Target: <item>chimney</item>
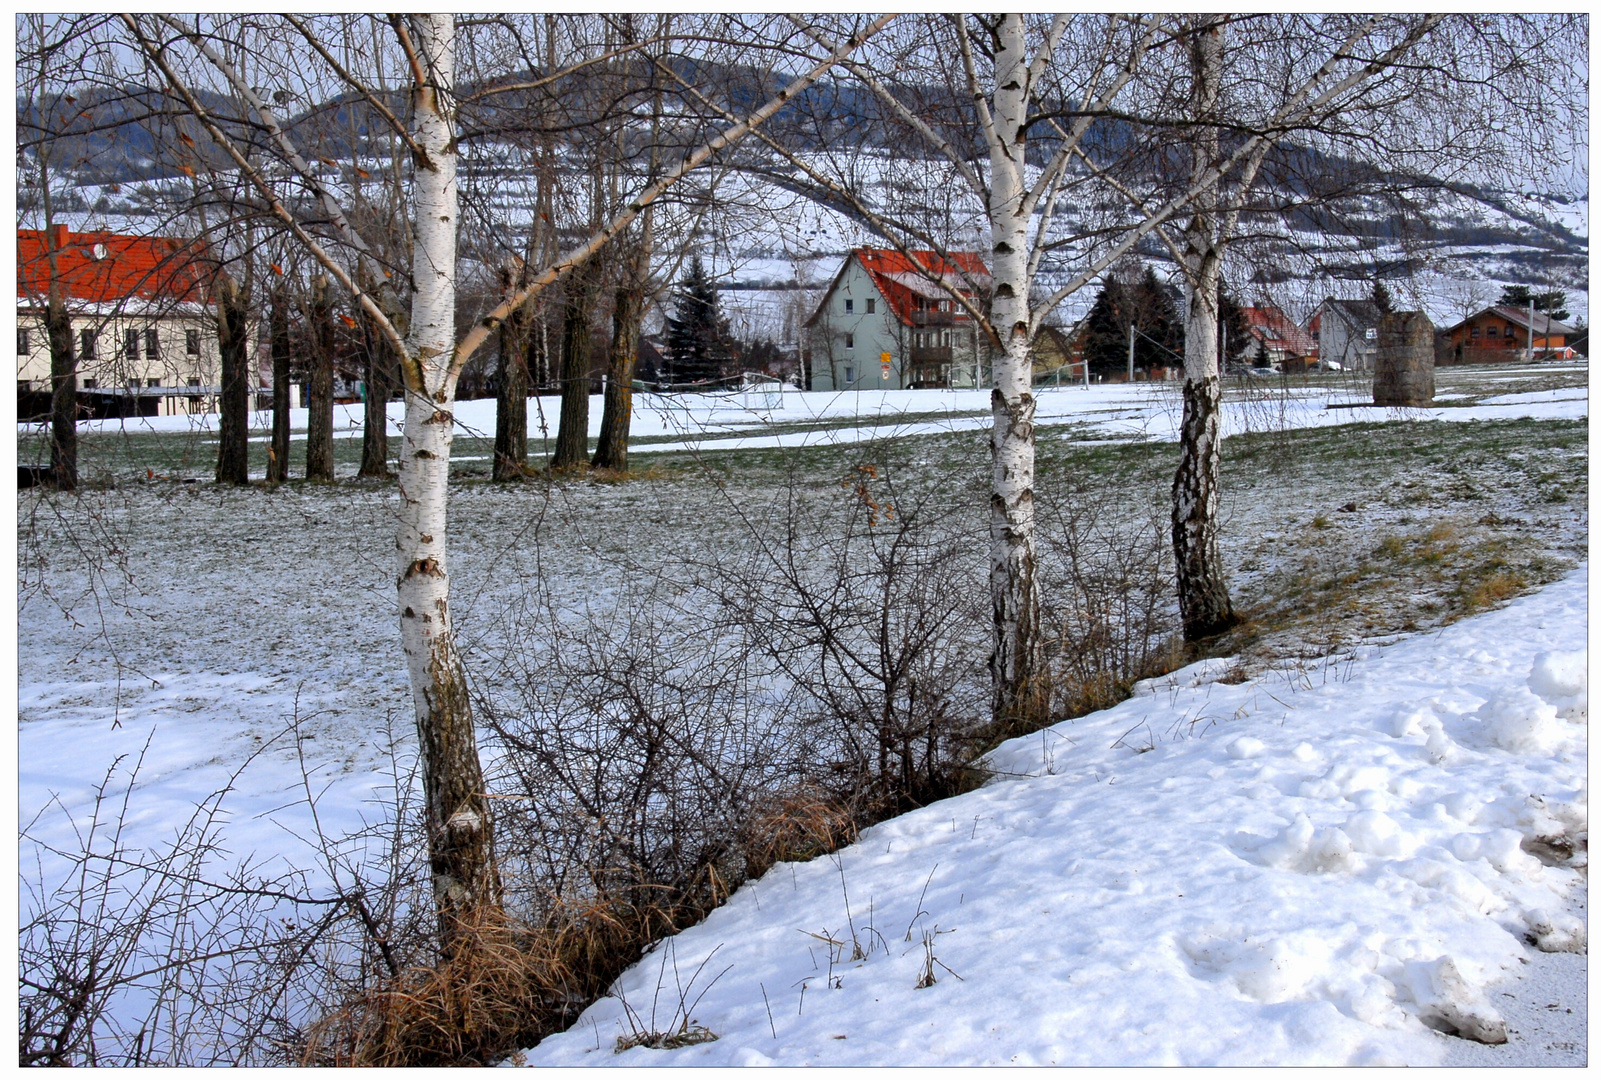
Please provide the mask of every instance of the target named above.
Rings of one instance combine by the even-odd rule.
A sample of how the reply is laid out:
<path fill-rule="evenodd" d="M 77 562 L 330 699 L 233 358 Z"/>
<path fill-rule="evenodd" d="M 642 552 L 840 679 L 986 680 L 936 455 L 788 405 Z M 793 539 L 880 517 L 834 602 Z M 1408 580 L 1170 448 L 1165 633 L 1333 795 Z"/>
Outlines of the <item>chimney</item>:
<path fill-rule="evenodd" d="M 50 231 L 50 245 L 53 250 L 64 250 L 68 243 L 71 234 L 65 224 L 55 224 Z"/>

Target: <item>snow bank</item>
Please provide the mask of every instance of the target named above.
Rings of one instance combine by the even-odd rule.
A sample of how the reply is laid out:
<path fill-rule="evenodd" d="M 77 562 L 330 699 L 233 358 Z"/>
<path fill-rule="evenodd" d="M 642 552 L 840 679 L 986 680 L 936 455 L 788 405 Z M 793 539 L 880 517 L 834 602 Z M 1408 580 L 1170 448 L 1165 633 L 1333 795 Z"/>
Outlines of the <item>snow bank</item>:
<path fill-rule="evenodd" d="M 1317 1065 L 1436 1064 L 1453 1042 L 1435 1033 L 1448 1028 L 1493 1044 L 1508 1030 L 1485 987 L 1527 963 L 1527 940 L 1546 950 L 1583 950 L 1584 925 L 1565 912 L 1586 830 L 1585 569 L 1499 611 L 1319 667 L 1277 671 L 1238 685 L 1217 681 L 1229 666 L 1212 660 L 1148 683 L 1118 707 L 1002 745 L 988 758 L 997 778 L 982 789 L 878 825 L 835 857 L 778 866 L 696 927 L 656 947 L 570 1029 L 525 1054 L 538 1065 L 922 1064 Z M 718 1039 L 676 1049 L 614 1052 L 619 1036 L 701 1027 Z"/>

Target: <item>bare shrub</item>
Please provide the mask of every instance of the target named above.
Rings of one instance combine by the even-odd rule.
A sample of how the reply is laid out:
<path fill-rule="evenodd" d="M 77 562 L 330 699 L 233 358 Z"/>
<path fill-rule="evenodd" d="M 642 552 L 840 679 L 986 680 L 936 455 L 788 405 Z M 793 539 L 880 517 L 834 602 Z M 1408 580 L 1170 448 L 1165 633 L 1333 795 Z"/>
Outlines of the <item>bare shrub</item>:
<path fill-rule="evenodd" d="M 1116 704 L 1127 697 L 1134 682 L 1173 669 L 1183 658 L 1182 650 L 1174 635 L 1176 624 L 1171 546 L 1168 542 L 1165 509 L 1153 501 L 1127 500 L 1112 504 L 1101 493 L 1080 484 L 1041 501 L 1039 544 L 1044 626 L 1050 636 L 1048 650 L 1052 718 L 1072 718 Z"/>
<path fill-rule="evenodd" d="M 878 817 L 955 793 L 971 780 L 966 772 L 989 693 L 987 595 L 983 587 L 986 548 L 950 495 L 961 488 L 939 473 L 889 464 L 871 447 L 876 460 L 861 460 L 835 481 L 827 499 L 792 485 L 770 527 L 751 522 L 756 554 L 737 566 L 714 568 L 718 598 L 789 681 L 793 709 L 824 747 L 832 784 Z"/>

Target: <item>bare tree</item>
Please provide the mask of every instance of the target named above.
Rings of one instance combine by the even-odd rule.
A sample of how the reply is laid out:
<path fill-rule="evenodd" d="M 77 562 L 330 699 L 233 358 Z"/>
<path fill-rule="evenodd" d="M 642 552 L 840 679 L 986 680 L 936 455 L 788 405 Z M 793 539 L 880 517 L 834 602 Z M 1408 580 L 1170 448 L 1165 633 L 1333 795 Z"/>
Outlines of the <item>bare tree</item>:
<path fill-rule="evenodd" d="M 316 481 L 334 480 L 333 428 L 336 333 L 334 323 L 334 303 L 327 275 L 317 274 L 312 277 L 309 302 L 306 308 L 307 336 L 310 346 L 307 404 L 308 420 L 306 463 L 306 479 Z"/>
<path fill-rule="evenodd" d="M 248 420 L 253 380 L 251 366 L 254 330 L 248 269 L 243 283 L 225 270 L 218 272 L 214 282 L 221 361 L 221 399 L 219 403 L 219 445 L 216 477 L 217 483 L 248 484 Z"/>
<path fill-rule="evenodd" d="M 268 483 L 281 483 L 289 478 L 288 466 L 290 437 L 289 392 L 291 357 L 290 330 L 290 303 L 285 284 L 277 281 L 272 290 L 269 303 L 269 347 L 272 366 L 272 425 L 266 477 Z"/>
<path fill-rule="evenodd" d="M 411 119 L 403 138 L 413 155 L 410 329 L 404 337 L 330 247 L 368 249 L 335 195 L 301 155 L 271 109 L 198 31 L 173 18 L 156 17 L 203 58 L 249 103 L 252 116 L 292 174 L 311 196 L 321 226 L 291 208 L 273 182 L 250 163 L 174 64 L 172 44 L 154 39 L 138 16 L 122 16 L 136 43 L 268 207 L 328 276 L 338 281 L 401 353 L 405 395 L 396 540 L 402 645 L 407 658 L 419 736 L 429 853 L 442 945 L 448 954 L 462 944 L 463 920 L 496 905 L 499 891 L 490 812 L 484 793 L 464 666 L 452 626 L 447 558 L 448 477 L 455 387 L 465 364 L 515 309 L 591 260 L 681 178 L 745 136 L 890 22 L 891 16 L 880 17 L 821 58 L 745 119 L 712 137 L 622 203 L 623 208 L 574 249 L 557 258 L 479 319 L 458 341 L 455 337 L 457 162 L 454 19 L 446 14 L 392 19 L 395 36 L 411 74 Z"/>
<path fill-rule="evenodd" d="M 1186 302 L 1184 408 L 1180 434 L 1180 460 L 1173 485 L 1172 534 L 1183 636 L 1195 641 L 1227 630 L 1235 621 L 1218 545 L 1221 392 L 1218 345 L 1220 275 L 1229 250 L 1253 232 L 1267 258 L 1285 259 L 1287 214 L 1317 208 L 1325 219 L 1341 199 L 1400 198 L 1433 188 L 1495 152 L 1501 130 L 1549 125 L 1550 108 L 1532 88 L 1541 83 L 1514 40 L 1556 36 L 1517 18 L 1431 15 L 1199 15 L 1187 17 L 1175 40 L 1183 43 L 1183 56 L 1157 55 L 1138 88 L 1139 104 L 1122 115 L 1147 151 L 1093 172 L 1145 214 L 1183 192 L 1189 214 L 1181 231 L 1156 230 L 1183 276 Z M 1296 163 L 1303 158 L 1329 163 L 1314 177 Z M 1483 52 L 1496 70 L 1463 59 Z"/>

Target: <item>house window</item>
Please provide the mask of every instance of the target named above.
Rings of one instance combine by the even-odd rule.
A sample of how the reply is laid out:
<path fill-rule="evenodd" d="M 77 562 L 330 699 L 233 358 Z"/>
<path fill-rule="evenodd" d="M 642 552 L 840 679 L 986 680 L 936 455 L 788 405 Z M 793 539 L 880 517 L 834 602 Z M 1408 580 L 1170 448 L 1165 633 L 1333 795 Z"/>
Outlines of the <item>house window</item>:
<path fill-rule="evenodd" d="M 161 386 L 161 380 L 158 378 L 150 378 L 146 380 L 146 388 L 156 388 Z"/>
<path fill-rule="evenodd" d="M 131 390 L 137 390 L 140 385 L 140 380 L 136 378 L 131 378 L 127 380 L 127 388 Z"/>
<path fill-rule="evenodd" d="M 876 312 L 876 298 L 869 298 L 865 300 L 866 306 L 866 313 L 871 314 Z"/>
<path fill-rule="evenodd" d="M 844 369 L 844 380 L 847 385 L 855 381 L 855 371 L 854 366 L 848 365 Z"/>
<path fill-rule="evenodd" d="M 30 345 L 29 330 L 18 327 L 18 355 L 27 355 L 30 351 Z"/>
<path fill-rule="evenodd" d="M 853 299 L 848 298 L 844 300 L 844 309 L 846 314 L 853 313 L 854 307 L 854 303 Z"/>
<path fill-rule="evenodd" d="M 129 329 L 124 332 L 124 353 L 127 360 L 131 362 L 137 360 L 139 356 L 139 332 L 134 329 Z"/>
<path fill-rule="evenodd" d="M 187 382 L 188 387 L 198 387 L 201 385 L 199 377 L 190 377 Z"/>
<path fill-rule="evenodd" d="M 154 328 L 145 329 L 144 338 L 146 359 L 155 360 L 159 358 L 159 338 L 158 331 Z"/>
<path fill-rule="evenodd" d="M 98 385 L 97 379 L 93 377 L 83 379 L 82 386 L 85 389 L 96 389 Z"/>
<path fill-rule="evenodd" d="M 93 361 L 96 357 L 96 349 L 97 335 L 95 330 L 85 329 L 80 332 L 80 359 L 87 361 Z"/>
<path fill-rule="evenodd" d="M 197 357 L 200 353 L 200 335 L 198 330 L 188 328 L 185 332 L 186 354 Z"/>
<path fill-rule="evenodd" d="M 1492 339 L 1499 337 L 1498 336 L 1498 327 L 1491 325 L 1486 330 L 1486 337 Z"/>
<path fill-rule="evenodd" d="M 854 350 L 854 334 L 847 332 L 845 335 L 845 340 L 844 345 L 847 350 Z"/>
<path fill-rule="evenodd" d="M 1479 339 L 1480 335 L 1480 328 L 1474 326 L 1470 331 L 1470 338 L 1475 341 Z"/>

